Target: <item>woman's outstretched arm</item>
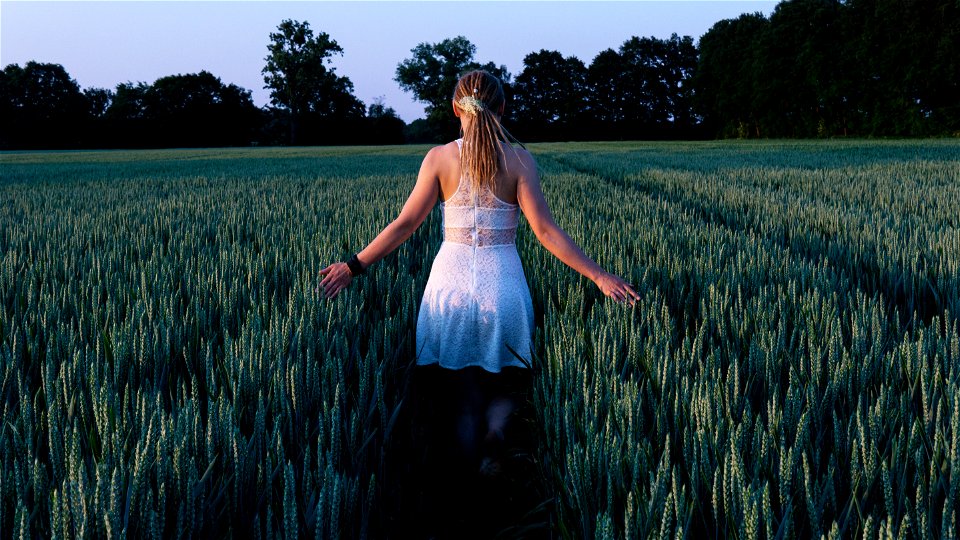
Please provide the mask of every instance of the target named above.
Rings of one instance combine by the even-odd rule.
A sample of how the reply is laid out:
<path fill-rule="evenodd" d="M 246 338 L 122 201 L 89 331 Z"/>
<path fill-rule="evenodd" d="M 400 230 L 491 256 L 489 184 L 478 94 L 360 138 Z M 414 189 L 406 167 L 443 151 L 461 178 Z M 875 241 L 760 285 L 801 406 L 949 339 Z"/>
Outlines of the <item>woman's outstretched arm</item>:
<path fill-rule="evenodd" d="M 419 172 L 416 184 L 397 218 L 383 229 L 357 256 L 361 266 L 365 268 L 382 259 L 410 237 L 422 223 L 439 198 L 439 186 L 438 165 L 440 146 L 430 150 L 424 159 Z M 327 298 L 333 298 L 351 282 L 352 275 L 346 263 L 336 262 L 319 271 L 324 277 L 320 283 Z"/>
<path fill-rule="evenodd" d="M 594 261 L 587 256 L 583 252 L 564 230 L 556 224 L 543 195 L 535 162 L 528 152 L 521 152 L 519 156 L 523 163 L 523 172 L 518 180 L 517 191 L 518 202 L 535 235 L 542 245 L 564 263 L 593 281 L 605 295 L 619 302 L 627 301 L 632 304 L 640 298 L 630 285 L 619 277 L 604 270 Z"/>

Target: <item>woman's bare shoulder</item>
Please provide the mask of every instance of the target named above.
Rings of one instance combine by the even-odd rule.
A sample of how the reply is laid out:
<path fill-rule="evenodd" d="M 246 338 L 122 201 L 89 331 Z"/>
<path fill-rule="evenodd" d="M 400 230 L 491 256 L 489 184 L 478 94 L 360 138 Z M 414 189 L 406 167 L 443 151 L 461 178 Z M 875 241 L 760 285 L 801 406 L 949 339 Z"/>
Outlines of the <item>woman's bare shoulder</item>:
<path fill-rule="evenodd" d="M 424 160 L 443 161 L 448 161 L 452 160 L 459 161 L 459 150 L 456 141 L 454 141 L 449 143 L 432 147 L 427 153 Z"/>
<path fill-rule="evenodd" d="M 439 145 L 434 147 L 429 150 L 424 158 L 421 168 L 422 172 L 441 179 L 441 184 L 445 185 L 444 179 L 455 177 L 459 178 L 459 152 L 455 141 L 443 145 Z"/>
<path fill-rule="evenodd" d="M 533 156 L 527 149 L 518 146 L 514 146 L 506 149 L 505 154 L 509 170 L 519 176 L 529 176 L 531 170 L 536 172 L 536 162 Z"/>
<path fill-rule="evenodd" d="M 451 162 L 458 162 L 458 150 L 455 142 L 445 144 L 432 147 L 427 153 L 424 158 L 424 166 L 440 167 L 441 168 L 449 166 Z"/>

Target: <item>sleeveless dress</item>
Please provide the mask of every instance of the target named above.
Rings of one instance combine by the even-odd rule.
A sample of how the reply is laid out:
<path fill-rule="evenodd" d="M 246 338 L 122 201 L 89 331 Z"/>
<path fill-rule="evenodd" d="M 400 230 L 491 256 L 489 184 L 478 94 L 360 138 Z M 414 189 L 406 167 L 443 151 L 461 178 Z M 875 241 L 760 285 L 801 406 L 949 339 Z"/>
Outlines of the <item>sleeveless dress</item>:
<path fill-rule="evenodd" d="M 416 332 L 417 365 L 439 364 L 443 368 L 456 369 L 476 365 L 496 374 L 505 366 L 528 367 L 511 352 L 510 347 L 529 364 L 531 355 L 534 315 L 530 293 L 516 247 L 515 239 L 520 210 L 518 205 L 502 201 L 488 188 L 483 188 L 475 196 L 468 178 L 461 176 L 457 190 L 445 201 L 440 203 L 443 219 L 444 239 L 434 260 L 419 309 Z M 462 148 L 462 139 L 457 139 L 458 148 Z"/>

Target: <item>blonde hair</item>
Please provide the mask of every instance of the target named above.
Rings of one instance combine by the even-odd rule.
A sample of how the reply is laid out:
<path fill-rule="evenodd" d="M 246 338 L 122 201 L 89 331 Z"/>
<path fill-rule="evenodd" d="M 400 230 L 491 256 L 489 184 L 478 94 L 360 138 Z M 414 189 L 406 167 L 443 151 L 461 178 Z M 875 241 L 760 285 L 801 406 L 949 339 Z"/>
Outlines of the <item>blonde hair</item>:
<path fill-rule="evenodd" d="M 498 78 L 484 70 L 475 70 L 461 76 L 455 88 L 453 99 L 461 111 L 474 117 L 468 128 L 463 135 L 463 144 L 460 156 L 461 170 L 468 176 L 475 193 L 483 186 L 487 186 L 492 191 L 495 187 L 495 178 L 501 165 L 505 163 L 501 142 L 509 144 L 515 142 L 523 146 L 504 129 L 500 123 L 499 114 L 506 101 L 502 85 Z"/>

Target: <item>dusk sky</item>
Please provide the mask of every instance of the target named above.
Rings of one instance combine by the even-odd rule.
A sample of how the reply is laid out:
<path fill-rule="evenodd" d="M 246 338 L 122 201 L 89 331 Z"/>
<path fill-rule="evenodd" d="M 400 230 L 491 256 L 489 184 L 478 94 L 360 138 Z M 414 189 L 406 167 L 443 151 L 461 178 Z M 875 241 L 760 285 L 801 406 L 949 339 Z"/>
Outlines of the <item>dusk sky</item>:
<path fill-rule="evenodd" d="M 261 75 L 270 35 L 284 18 L 307 21 L 315 32 L 327 32 L 345 51 L 333 61 L 337 73 L 351 78 L 356 96 L 368 105 L 379 95 L 407 122 L 423 116 L 423 104 L 416 102 L 411 94 L 401 91 L 393 79 L 397 64 L 410 56 L 410 50 L 418 44 L 463 35 L 477 46 L 476 61 L 504 64 L 514 76 L 521 71 L 524 55 L 543 49 L 557 50 L 566 56 L 574 55 L 588 65 L 597 53 L 608 48 L 616 49 L 632 36 L 667 38 L 672 32 L 698 39 L 717 21 L 750 12 L 771 13 L 777 2 L 720 0 L 608 2 L 243 2 L 237 1 L 179 2 L 44 2 L 3 0 L 0 4 L 0 65 L 23 64 L 30 60 L 61 64 L 82 88 L 95 87 L 115 88 L 120 82 L 152 82 L 161 76 L 209 71 L 223 81 L 251 90 L 254 103 L 265 106 L 270 100 Z"/>

